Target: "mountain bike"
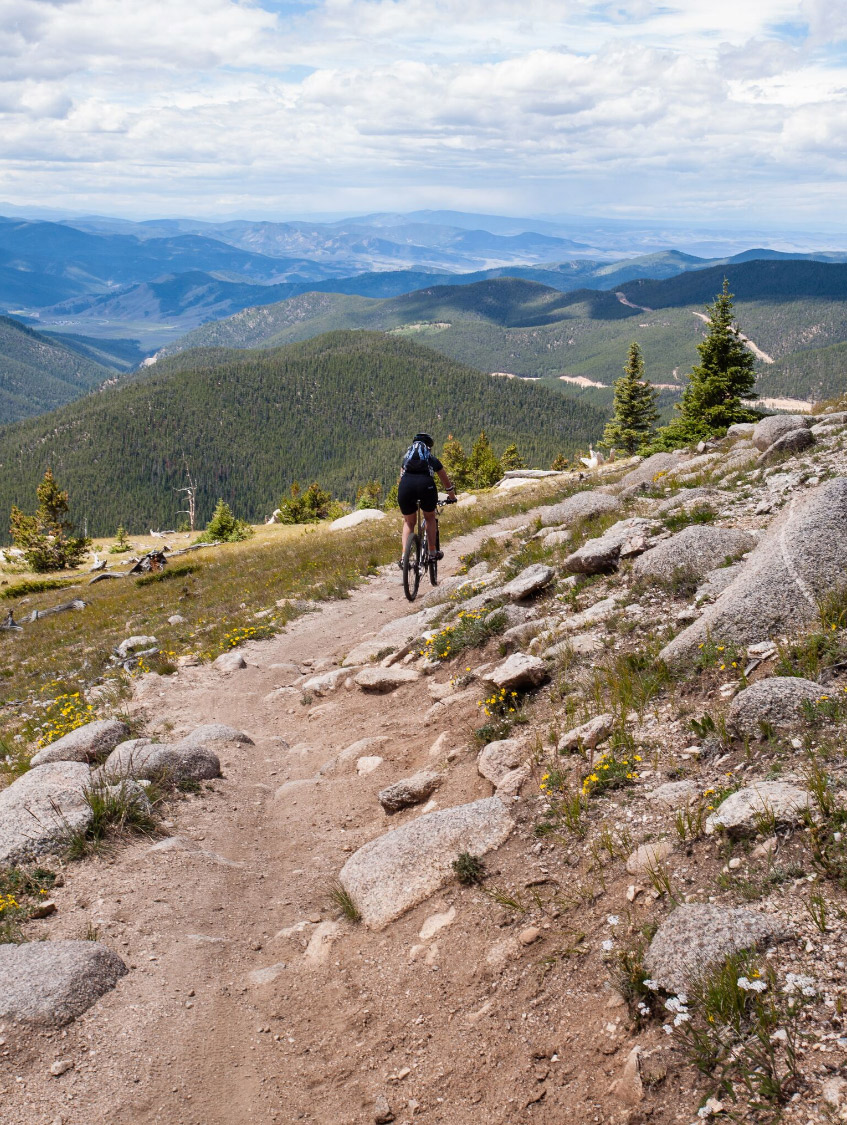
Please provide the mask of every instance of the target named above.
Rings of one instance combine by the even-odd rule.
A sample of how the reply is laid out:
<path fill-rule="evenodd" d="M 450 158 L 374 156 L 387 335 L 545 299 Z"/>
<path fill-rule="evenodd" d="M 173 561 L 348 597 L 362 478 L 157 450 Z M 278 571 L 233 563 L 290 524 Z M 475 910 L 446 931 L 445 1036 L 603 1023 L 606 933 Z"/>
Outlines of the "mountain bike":
<path fill-rule="evenodd" d="M 420 504 L 417 508 L 417 520 L 414 532 L 409 536 L 403 556 L 403 585 L 406 598 L 410 601 L 414 601 L 417 595 L 423 571 L 428 571 L 431 585 L 436 587 L 438 560 L 436 555 L 440 548 L 440 539 L 438 518 L 446 504 L 457 502 L 448 498 L 446 501 L 439 501 L 436 506 L 436 539 L 434 550 L 430 553 L 426 524 Z"/>

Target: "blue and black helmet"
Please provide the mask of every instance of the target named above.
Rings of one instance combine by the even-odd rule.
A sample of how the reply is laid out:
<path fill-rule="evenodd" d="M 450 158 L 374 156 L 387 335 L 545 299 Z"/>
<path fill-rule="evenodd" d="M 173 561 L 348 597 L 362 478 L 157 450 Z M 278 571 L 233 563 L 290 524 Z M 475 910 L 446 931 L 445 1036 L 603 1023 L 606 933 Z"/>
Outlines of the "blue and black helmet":
<path fill-rule="evenodd" d="M 431 450 L 434 444 L 434 440 L 430 434 L 421 432 L 416 434 L 413 440 L 413 442 L 421 441 L 427 448 Z"/>

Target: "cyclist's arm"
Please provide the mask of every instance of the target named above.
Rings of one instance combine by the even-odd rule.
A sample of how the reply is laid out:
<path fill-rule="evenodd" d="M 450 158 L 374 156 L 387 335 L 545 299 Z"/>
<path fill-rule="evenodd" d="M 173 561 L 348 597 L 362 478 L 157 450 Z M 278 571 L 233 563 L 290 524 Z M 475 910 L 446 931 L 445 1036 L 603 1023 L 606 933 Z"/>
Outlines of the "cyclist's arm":
<path fill-rule="evenodd" d="M 456 495 L 454 486 L 449 477 L 445 469 L 443 468 L 437 471 L 438 477 L 448 494 L 449 495 Z"/>

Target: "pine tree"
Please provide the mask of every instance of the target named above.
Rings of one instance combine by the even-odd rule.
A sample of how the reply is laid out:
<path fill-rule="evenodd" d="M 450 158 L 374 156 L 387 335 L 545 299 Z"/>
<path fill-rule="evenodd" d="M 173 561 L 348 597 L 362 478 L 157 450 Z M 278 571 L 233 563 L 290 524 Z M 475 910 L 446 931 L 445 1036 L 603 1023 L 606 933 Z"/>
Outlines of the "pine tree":
<path fill-rule="evenodd" d="M 482 431 L 474 444 L 467 463 L 468 478 L 470 486 L 477 489 L 489 488 L 502 478 L 503 474 L 499 461 L 495 455 L 485 431 Z"/>
<path fill-rule="evenodd" d="M 68 492 L 60 489 L 49 467 L 37 489 L 38 508 L 34 516 L 28 516 L 16 506 L 12 507 L 10 515 L 10 534 L 15 545 L 24 552 L 24 557 L 33 571 L 44 572 L 78 567 L 91 541 L 87 538 L 75 536 L 72 522 L 68 518 L 69 503 Z"/>
<path fill-rule="evenodd" d="M 500 465 L 503 472 L 526 468 L 526 463 L 519 451 L 516 444 L 512 443 L 506 448 L 500 459 Z"/>
<path fill-rule="evenodd" d="M 569 463 L 567 458 L 560 452 L 553 460 L 550 467 L 554 471 L 565 471 L 567 468 Z"/>
<path fill-rule="evenodd" d="M 219 498 L 212 517 L 203 533 L 198 537 L 197 542 L 234 542 L 244 540 L 251 537 L 254 533 L 253 528 L 245 521 L 235 517 L 229 505 Z"/>
<path fill-rule="evenodd" d="M 357 489 L 355 506 L 357 510 L 370 509 L 379 509 L 382 492 L 382 487 L 379 481 L 372 480 Z"/>
<path fill-rule="evenodd" d="M 656 408 L 657 393 L 654 387 L 645 380 L 643 355 L 637 342 L 631 342 L 624 374 L 614 382 L 614 415 L 607 424 L 600 444 L 607 448 L 618 448 L 631 455 L 653 438 L 659 414 Z"/>
<path fill-rule="evenodd" d="M 671 449 L 714 436 L 722 436 L 730 425 L 740 422 L 756 421 L 759 415 L 742 404 L 742 399 L 750 400 L 756 397 L 752 392 L 755 384 L 754 357 L 746 346 L 733 319 L 733 304 L 728 281 L 724 279 L 722 292 L 716 296 L 715 303 L 707 307 L 709 327 L 706 337 L 696 346 L 702 362 L 693 368 L 681 402 L 675 406 L 680 415 L 659 431 L 652 448 Z"/>
<path fill-rule="evenodd" d="M 440 460 L 457 490 L 460 490 L 467 487 L 469 482 L 468 471 L 468 459 L 460 442 L 450 434 L 441 451 Z"/>

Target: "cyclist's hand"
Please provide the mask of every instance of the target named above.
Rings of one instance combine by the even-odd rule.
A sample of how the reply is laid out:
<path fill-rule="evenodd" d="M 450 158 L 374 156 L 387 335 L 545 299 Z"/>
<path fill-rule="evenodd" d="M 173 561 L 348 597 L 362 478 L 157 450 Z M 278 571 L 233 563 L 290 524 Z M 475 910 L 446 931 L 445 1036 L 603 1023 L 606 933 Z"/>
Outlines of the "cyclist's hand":
<path fill-rule="evenodd" d="M 452 496 L 452 497 L 448 495 L 445 500 L 445 504 L 454 504 L 458 502 L 456 496 Z"/>

